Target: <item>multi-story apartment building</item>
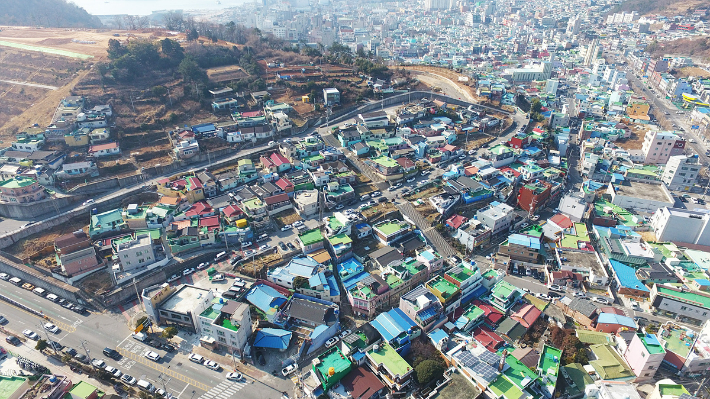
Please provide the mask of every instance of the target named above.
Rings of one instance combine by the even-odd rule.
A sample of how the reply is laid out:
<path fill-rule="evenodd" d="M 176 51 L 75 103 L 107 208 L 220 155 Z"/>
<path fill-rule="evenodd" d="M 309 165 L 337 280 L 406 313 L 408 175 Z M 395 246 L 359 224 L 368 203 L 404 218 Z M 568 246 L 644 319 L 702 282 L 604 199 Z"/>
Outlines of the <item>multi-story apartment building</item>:
<path fill-rule="evenodd" d="M 689 156 L 681 155 L 677 155 L 669 157 L 660 180 L 667 186 L 669 190 L 690 191 L 695 182 L 701 167 L 699 160 L 698 155 Z"/>
<path fill-rule="evenodd" d="M 636 381 L 647 381 L 653 378 L 656 372 L 659 368 L 664 359 L 666 352 L 655 334 L 636 333 L 633 337 L 624 353 L 624 357 L 630 367 L 637 377 Z"/>
<path fill-rule="evenodd" d="M 447 320 L 444 314 L 444 309 L 441 303 L 435 295 L 424 286 L 420 285 L 407 293 L 400 298 L 399 304 L 399 308 L 421 328 L 426 333 L 442 326 Z"/>
<path fill-rule="evenodd" d="M 134 237 L 118 241 L 114 248 L 114 254 L 117 258 L 123 271 L 127 271 L 145 267 L 155 262 L 155 254 L 153 248 L 152 240 L 149 234 L 138 234 Z"/>
<path fill-rule="evenodd" d="M 507 232 L 513 222 L 515 215 L 512 207 L 504 203 L 493 202 L 488 206 L 477 211 L 476 217 L 483 225 L 491 230 L 491 235 L 495 235 L 502 232 Z"/>
<path fill-rule="evenodd" d="M 686 243 L 698 245 L 710 245 L 710 214 L 684 209 L 663 207 L 658 209 L 651 218 L 650 225 L 653 229 L 658 240 L 662 242 L 671 242 Z"/>
<path fill-rule="evenodd" d="M 645 157 L 644 163 L 649 164 L 666 164 L 671 156 L 684 155 L 685 145 L 685 140 L 673 132 L 667 131 L 650 130 L 646 132 L 642 146 L 642 151 Z"/>
<path fill-rule="evenodd" d="M 215 349 L 223 349 L 230 353 L 235 353 L 241 355 L 249 337 L 252 333 L 251 317 L 250 312 L 249 305 L 246 303 L 229 300 L 223 303 L 214 303 L 198 315 L 198 332 L 201 336 L 200 340 L 202 345 Z"/>

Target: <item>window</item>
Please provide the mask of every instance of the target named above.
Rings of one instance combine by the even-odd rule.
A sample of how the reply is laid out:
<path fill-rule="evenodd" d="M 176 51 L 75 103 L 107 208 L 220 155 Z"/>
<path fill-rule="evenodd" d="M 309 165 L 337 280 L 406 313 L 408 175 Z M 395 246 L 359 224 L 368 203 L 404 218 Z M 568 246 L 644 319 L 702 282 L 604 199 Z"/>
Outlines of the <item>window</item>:
<path fill-rule="evenodd" d="M 655 367 L 651 365 L 651 366 L 648 367 L 649 370 L 653 370 Z"/>
<path fill-rule="evenodd" d="M 646 356 L 645 352 L 643 352 L 641 353 L 642 357 L 645 357 Z"/>

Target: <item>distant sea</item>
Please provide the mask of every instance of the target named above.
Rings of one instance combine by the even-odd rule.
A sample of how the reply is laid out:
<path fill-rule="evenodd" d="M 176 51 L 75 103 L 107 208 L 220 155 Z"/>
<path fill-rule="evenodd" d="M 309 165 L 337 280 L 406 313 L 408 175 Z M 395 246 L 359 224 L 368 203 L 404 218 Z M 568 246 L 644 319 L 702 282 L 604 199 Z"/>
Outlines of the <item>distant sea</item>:
<path fill-rule="evenodd" d="M 143 15 L 148 15 L 155 11 L 172 10 L 219 10 L 221 9 L 240 6 L 252 0 L 148 0 L 68 0 L 83 8 L 89 13 L 95 15 L 113 15 L 120 14 Z"/>

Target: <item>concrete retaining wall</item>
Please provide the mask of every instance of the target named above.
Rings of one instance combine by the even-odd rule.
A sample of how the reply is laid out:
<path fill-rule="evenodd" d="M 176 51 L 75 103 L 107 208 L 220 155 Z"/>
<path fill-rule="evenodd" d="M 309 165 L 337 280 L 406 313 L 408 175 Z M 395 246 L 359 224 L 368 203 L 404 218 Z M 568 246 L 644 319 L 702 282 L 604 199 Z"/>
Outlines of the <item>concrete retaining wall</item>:
<path fill-rule="evenodd" d="M 8 255 L 0 255 L 0 271 L 21 279 L 25 282 L 31 283 L 33 285 L 45 289 L 48 293 L 52 293 L 68 300 L 86 305 L 88 304 L 81 295 L 79 289 L 67 284 L 52 277 L 43 275 L 40 272 L 18 262 L 19 260 Z"/>
<path fill-rule="evenodd" d="M 0 216 L 8 218 L 24 220 L 36 218 L 38 216 L 52 213 L 56 214 L 57 210 L 70 205 L 73 203 L 81 201 L 82 197 L 63 197 L 59 198 L 50 198 L 40 201 L 25 204 L 9 203 L 0 203 Z"/>

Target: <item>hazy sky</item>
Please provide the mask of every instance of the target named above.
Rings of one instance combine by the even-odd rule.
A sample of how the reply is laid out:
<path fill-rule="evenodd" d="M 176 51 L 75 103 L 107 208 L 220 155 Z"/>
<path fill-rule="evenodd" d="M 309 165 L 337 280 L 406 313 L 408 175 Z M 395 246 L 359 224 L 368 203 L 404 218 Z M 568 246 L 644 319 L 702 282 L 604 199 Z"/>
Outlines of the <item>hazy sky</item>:
<path fill-rule="evenodd" d="M 238 6 L 247 2 L 252 0 L 148 0 L 70 0 L 70 1 L 87 10 L 90 14 L 99 15 L 127 14 L 138 15 L 146 15 L 158 10 L 174 10 L 181 9 L 185 10 L 198 9 L 217 9 Z"/>

